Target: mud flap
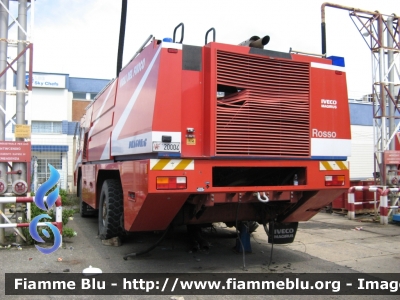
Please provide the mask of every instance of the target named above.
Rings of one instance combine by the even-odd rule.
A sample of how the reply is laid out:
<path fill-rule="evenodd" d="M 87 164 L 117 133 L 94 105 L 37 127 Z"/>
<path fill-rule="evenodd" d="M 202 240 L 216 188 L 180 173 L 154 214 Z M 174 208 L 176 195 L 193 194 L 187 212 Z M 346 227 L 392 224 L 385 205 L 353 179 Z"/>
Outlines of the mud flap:
<path fill-rule="evenodd" d="M 269 222 L 268 231 L 268 243 L 279 244 L 285 244 L 292 243 L 294 240 L 297 230 L 298 226 L 298 222 L 285 223 L 273 222 Z"/>

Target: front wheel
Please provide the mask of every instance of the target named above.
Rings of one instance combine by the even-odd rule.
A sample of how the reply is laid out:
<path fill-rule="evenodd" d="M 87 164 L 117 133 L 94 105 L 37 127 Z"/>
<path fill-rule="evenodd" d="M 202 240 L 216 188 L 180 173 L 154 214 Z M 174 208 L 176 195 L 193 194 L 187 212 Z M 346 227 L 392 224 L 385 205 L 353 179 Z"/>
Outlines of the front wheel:
<path fill-rule="evenodd" d="M 120 221 L 123 213 L 123 196 L 122 187 L 120 181 L 116 179 L 106 179 L 103 184 L 100 196 L 99 217 L 99 236 L 102 240 L 122 235 L 123 231 L 123 228 Z"/>

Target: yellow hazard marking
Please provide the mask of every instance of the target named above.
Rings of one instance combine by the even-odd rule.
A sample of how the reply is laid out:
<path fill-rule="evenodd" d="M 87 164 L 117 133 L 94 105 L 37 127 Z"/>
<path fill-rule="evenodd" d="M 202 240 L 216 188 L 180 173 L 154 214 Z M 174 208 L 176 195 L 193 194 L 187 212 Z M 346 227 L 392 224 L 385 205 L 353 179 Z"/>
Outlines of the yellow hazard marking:
<path fill-rule="evenodd" d="M 162 160 L 158 160 L 158 161 L 155 165 L 151 167 L 151 170 L 163 170 L 164 167 L 168 164 L 170 160 L 164 159 Z"/>
<path fill-rule="evenodd" d="M 186 159 L 151 159 L 150 162 L 150 170 L 194 170 L 194 160 Z"/>
<path fill-rule="evenodd" d="M 193 160 L 182 160 L 177 166 L 175 169 L 180 170 L 185 170 L 188 166 Z"/>
<path fill-rule="evenodd" d="M 329 163 L 330 162 L 324 161 L 322 162 L 320 162 L 320 170 L 321 168 L 321 163 L 322 165 L 322 169 L 325 170 L 332 170 L 332 168 Z"/>
<path fill-rule="evenodd" d="M 349 169 L 348 164 L 347 162 L 338 161 L 336 162 L 340 169 L 343 170 L 347 170 Z"/>
<path fill-rule="evenodd" d="M 320 170 L 348 170 L 349 168 L 349 163 L 346 161 L 320 161 L 319 167 L 320 165 Z"/>

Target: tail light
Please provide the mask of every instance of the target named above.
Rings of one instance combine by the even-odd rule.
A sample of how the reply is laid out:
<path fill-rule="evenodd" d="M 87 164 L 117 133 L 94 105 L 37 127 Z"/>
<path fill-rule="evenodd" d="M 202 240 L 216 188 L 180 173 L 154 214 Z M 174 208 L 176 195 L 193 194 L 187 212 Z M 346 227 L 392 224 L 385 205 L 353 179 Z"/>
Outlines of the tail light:
<path fill-rule="evenodd" d="M 157 177 L 156 180 L 156 188 L 159 190 L 167 190 L 182 189 L 186 189 L 187 187 L 187 182 L 186 177 Z"/>
<path fill-rule="evenodd" d="M 331 176 L 325 176 L 325 186 L 343 186 L 345 183 L 345 176 L 343 175 L 333 175 Z"/>

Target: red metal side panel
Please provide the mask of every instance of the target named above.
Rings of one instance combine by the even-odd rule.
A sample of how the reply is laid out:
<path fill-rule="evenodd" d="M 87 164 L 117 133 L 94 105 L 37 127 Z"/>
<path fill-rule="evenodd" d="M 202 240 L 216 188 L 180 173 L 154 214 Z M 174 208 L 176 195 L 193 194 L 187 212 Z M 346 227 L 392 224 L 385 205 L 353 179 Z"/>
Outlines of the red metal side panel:
<path fill-rule="evenodd" d="M 311 151 L 312 158 L 323 157 L 333 157 L 333 159 L 343 159 L 351 154 L 351 138 L 350 121 L 348 100 L 346 82 L 346 75 L 342 67 L 311 63 L 311 109 L 310 130 L 311 142 L 312 146 Z"/>
<path fill-rule="evenodd" d="M 115 81 L 110 82 L 110 83 L 107 88 L 103 90 L 101 95 L 94 101 L 93 106 L 93 123 L 97 120 L 112 108 L 115 104 L 115 95 L 116 97 L 118 79 L 113 80 Z M 96 126 L 101 125 L 100 123 Z"/>
<path fill-rule="evenodd" d="M 114 115 L 115 99 L 117 91 L 118 80 L 114 80 L 95 101 L 92 106 L 93 108 L 93 115 L 91 123 L 91 126 L 88 137 L 89 141 L 88 148 L 88 159 L 91 161 L 108 160 L 111 158 L 110 151 L 110 137 L 114 122 Z"/>
<path fill-rule="evenodd" d="M 147 161 L 132 161 L 128 162 L 121 162 L 121 182 L 124 193 L 124 225 L 125 229 L 129 229 L 136 218 L 145 199 L 148 193 L 147 182 Z"/>
<path fill-rule="evenodd" d="M 181 132 L 181 108 L 182 86 L 182 81 L 181 77 L 182 73 L 182 50 L 170 52 L 168 48 L 163 48 L 161 52 L 161 60 L 159 68 L 157 89 L 152 128 L 153 131 Z"/>
<path fill-rule="evenodd" d="M 203 155 L 204 133 L 203 124 L 204 126 L 204 114 L 203 95 L 202 72 L 192 71 L 183 71 L 182 78 L 182 157 L 200 157 Z M 194 128 L 193 138 L 186 138 L 187 132 L 186 133 L 187 128 Z"/>
<path fill-rule="evenodd" d="M 122 183 L 124 194 L 124 225 L 126 230 L 133 231 L 165 230 L 171 222 L 188 197 L 188 193 L 176 193 L 148 194 L 148 174 L 149 160 L 125 162 L 121 164 Z"/>
<path fill-rule="evenodd" d="M 96 116 L 89 133 L 88 158 L 89 161 L 93 161 L 108 160 L 111 158 L 110 151 L 110 138 L 113 125 L 114 117 L 114 99 L 110 99 L 102 102 L 102 107 L 97 109 L 97 116 Z M 112 95 L 114 90 L 114 97 L 115 95 L 115 88 L 110 88 L 110 91 L 106 92 L 110 98 Z M 109 107 L 107 111 L 103 110 Z M 94 106 L 94 110 L 97 108 Z"/>
<path fill-rule="evenodd" d="M 312 129 L 319 129 L 317 131 L 336 132 L 336 138 L 349 139 L 351 138 L 348 100 L 346 81 L 346 74 L 343 72 L 318 68 L 311 68 L 311 72 L 312 96 L 313 100 L 311 108 L 312 113 L 311 126 L 311 137 L 318 137 Z"/>
<path fill-rule="evenodd" d="M 160 59 L 161 46 L 154 42 L 145 48 L 142 53 L 138 56 L 126 67 L 121 71 L 116 102 L 115 116 L 114 117 L 115 123 L 112 135 L 111 155 L 117 155 L 134 154 L 137 148 L 129 148 L 129 142 L 134 141 L 136 136 L 140 134 L 150 132 L 152 129 L 154 106 L 157 88 Z"/>
<path fill-rule="evenodd" d="M 95 135 L 101 132 L 106 129 L 110 128 L 113 124 L 113 118 L 114 114 L 113 110 L 109 110 L 103 114 L 102 115 L 98 122 L 95 121 L 90 131 L 89 138 L 93 138 Z M 110 132 L 110 130 L 107 131 Z"/>
<path fill-rule="evenodd" d="M 95 208 L 96 208 L 96 170 L 97 169 L 96 165 L 88 164 L 90 165 L 82 165 L 82 198 L 84 202 Z"/>
<path fill-rule="evenodd" d="M 145 87 L 141 89 L 136 101 L 127 118 L 123 128 L 118 138 L 123 138 L 128 137 L 150 131 L 152 130 L 152 123 L 154 111 L 155 96 L 157 91 L 158 74 L 158 70 L 156 67 L 150 74 L 145 83 Z M 136 90 L 130 90 L 127 95 L 126 91 L 119 93 L 117 101 L 123 101 L 118 105 L 119 111 L 118 113 L 121 117 L 127 106 L 122 103 L 126 103 L 132 98 L 132 92 L 137 91 Z M 132 82 L 132 85 L 136 85 L 136 82 Z M 120 121 L 120 118 L 116 119 Z"/>
<path fill-rule="evenodd" d="M 91 137 L 89 143 L 88 159 L 89 161 L 93 161 L 106 160 L 111 158 L 110 155 L 110 145 L 109 140 L 110 142 L 111 131 L 109 127 L 108 130 L 105 130 Z"/>

